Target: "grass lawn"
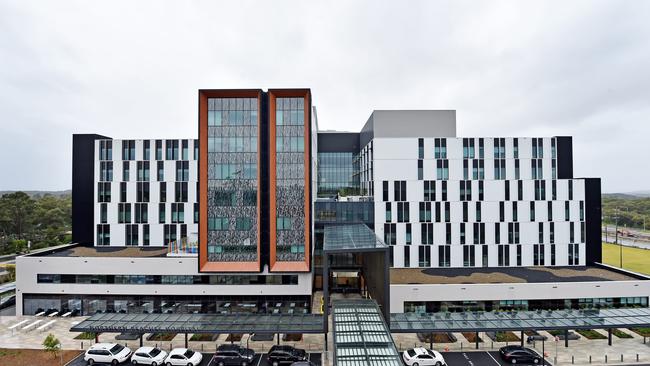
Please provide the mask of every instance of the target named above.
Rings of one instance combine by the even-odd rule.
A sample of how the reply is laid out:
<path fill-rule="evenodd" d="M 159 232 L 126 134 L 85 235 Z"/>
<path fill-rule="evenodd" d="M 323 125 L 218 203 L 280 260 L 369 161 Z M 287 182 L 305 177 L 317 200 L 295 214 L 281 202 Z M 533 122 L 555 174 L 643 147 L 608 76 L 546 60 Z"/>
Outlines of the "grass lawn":
<path fill-rule="evenodd" d="M 650 250 L 630 247 L 623 246 L 623 268 L 632 271 L 645 274 L 650 274 Z M 602 244 L 603 263 L 618 267 L 620 264 L 620 249 L 618 245 L 606 243 Z"/>
<path fill-rule="evenodd" d="M 65 364 L 81 353 L 80 351 L 72 351 L 68 350 L 60 351 L 56 358 L 42 350 L 32 349 L 6 349 L 2 348 L 0 351 L 0 365 L 23 366 L 30 366 L 34 365 L 45 366 L 61 366 L 61 357 L 63 360 L 63 364 Z"/>
<path fill-rule="evenodd" d="M 74 339 L 81 340 L 94 340 L 95 338 L 95 333 L 86 332 L 82 332 L 84 333 L 81 333 L 75 337 L 74 338 Z"/>
<path fill-rule="evenodd" d="M 630 330 L 640 335 L 641 336 L 646 337 L 650 336 L 650 328 L 630 328 Z"/>
<path fill-rule="evenodd" d="M 633 338 L 633 336 L 619 329 L 613 329 L 612 332 L 616 337 L 621 338 Z"/>

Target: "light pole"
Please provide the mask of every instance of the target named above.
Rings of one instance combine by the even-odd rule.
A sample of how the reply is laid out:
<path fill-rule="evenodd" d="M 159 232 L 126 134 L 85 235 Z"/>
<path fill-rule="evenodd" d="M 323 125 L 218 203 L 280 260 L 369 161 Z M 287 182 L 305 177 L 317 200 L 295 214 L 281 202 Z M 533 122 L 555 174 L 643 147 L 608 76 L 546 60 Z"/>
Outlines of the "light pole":
<path fill-rule="evenodd" d="M 622 262 L 623 264 L 622 257 L 622 245 L 618 243 L 618 228 L 619 210 L 617 206 L 616 210 L 615 221 L 615 243 L 619 245 L 619 249 L 620 253 L 619 252 L 620 267 L 622 270 Z"/>

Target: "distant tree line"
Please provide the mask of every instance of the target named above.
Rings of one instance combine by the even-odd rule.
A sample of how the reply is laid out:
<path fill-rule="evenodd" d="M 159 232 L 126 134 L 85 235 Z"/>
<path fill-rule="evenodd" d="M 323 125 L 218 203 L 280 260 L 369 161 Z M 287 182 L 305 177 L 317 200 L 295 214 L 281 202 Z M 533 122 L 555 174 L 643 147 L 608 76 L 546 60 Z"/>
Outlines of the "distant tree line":
<path fill-rule="evenodd" d="M 31 196 L 23 192 L 6 193 L 0 197 L 0 254 L 22 253 L 26 251 L 28 242 L 31 242 L 31 249 L 37 249 L 71 242 L 71 196 L 67 194 L 60 196 L 46 194 L 42 195 Z"/>
<path fill-rule="evenodd" d="M 645 218 L 646 228 L 650 228 L 650 197 L 639 197 L 631 196 L 619 197 L 603 196 L 602 201 L 603 222 L 609 224 L 615 224 L 617 216 L 619 226 L 624 226 L 636 228 L 643 228 Z"/>

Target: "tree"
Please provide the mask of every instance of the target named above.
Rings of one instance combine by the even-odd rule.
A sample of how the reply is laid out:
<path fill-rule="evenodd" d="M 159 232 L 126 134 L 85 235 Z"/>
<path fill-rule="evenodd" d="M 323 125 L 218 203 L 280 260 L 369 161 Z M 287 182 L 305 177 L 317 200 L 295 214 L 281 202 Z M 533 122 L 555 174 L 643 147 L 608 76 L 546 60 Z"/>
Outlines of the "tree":
<path fill-rule="evenodd" d="M 0 216 L 9 220 L 8 223 L 9 228 L 6 231 L 20 239 L 24 238 L 24 234 L 28 229 L 35 207 L 35 201 L 23 192 L 13 192 L 15 193 L 6 194 L 0 197 L 0 211 L 4 212 Z"/>
<path fill-rule="evenodd" d="M 52 334 L 50 332 L 43 342 L 43 346 L 45 351 L 52 354 L 54 358 L 56 358 L 60 349 L 61 349 L 61 344 L 59 340 Z"/>

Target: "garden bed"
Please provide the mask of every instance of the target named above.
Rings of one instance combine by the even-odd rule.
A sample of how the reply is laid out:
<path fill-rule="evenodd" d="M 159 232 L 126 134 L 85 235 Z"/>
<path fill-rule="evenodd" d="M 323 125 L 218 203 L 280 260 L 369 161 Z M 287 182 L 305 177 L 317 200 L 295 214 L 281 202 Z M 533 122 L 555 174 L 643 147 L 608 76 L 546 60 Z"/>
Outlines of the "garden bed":
<path fill-rule="evenodd" d="M 633 338 L 633 336 L 619 329 L 612 329 L 612 332 L 616 337 L 624 339 L 628 339 Z"/>
<path fill-rule="evenodd" d="M 471 343 L 475 343 L 476 341 L 476 333 L 472 332 L 462 332 L 464 333 L 460 333 Z M 478 336 L 478 342 L 480 343 L 484 341 L 479 337 Z"/>
<path fill-rule="evenodd" d="M 243 336 L 243 334 L 229 334 L 226 339 L 227 342 L 240 342 Z"/>
<path fill-rule="evenodd" d="M 146 340 L 151 341 L 169 341 L 173 340 L 176 336 L 178 334 L 174 333 L 151 333 L 146 339 Z"/>
<path fill-rule="evenodd" d="M 94 333 L 88 332 L 84 332 L 74 337 L 74 339 L 79 340 L 93 340 L 96 338 L 96 334 Z"/>
<path fill-rule="evenodd" d="M 630 330 L 644 337 L 650 337 L 650 328 L 630 328 Z"/>
<path fill-rule="evenodd" d="M 456 337 L 451 333 L 433 333 L 433 343 L 453 343 L 457 341 Z M 418 333 L 417 335 L 420 342 L 427 343 L 431 343 L 431 333 Z"/>
<path fill-rule="evenodd" d="M 52 354 L 48 353 L 43 350 L 29 349 L 6 349 L 2 348 L 0 351 L 0 365 L 23 366 L 30 366 L 34 365 L 45 366 L 61 366 L 61 358 L 64 365 L 82 353 L 76 350 L 63 350 L 58 352 L 56 359 Z"/>
<path fill-rule="evenodd" d="M 283 335 L 282 340 L 286 342 L 298 342 L 302 341 L 303 336 L 299 333 L 289 333 Z"/>
<path fill-rule="evenodd" d="M 600 333 L 595 330 L 589 329 L 577 329 L 576 332 L 586 338 L 591 340 L 600 339 L 607 339 L 607 336 L 604 335 Z"/>
<path fill-rule="evenodd" d="M 509 332 L 486 332 L 486 335 L 494 341 L 497 342 L 520 342 L 521 340 L 519 337 L 512 332 L 508 331 Z"/>
<path fill-rule="evenodd" d="M 206 342 L 211 342 L 216 341 L 219 336 L 218 332 L 217 334 L 193 334 L 189 339 L 189 341 Z"/>

